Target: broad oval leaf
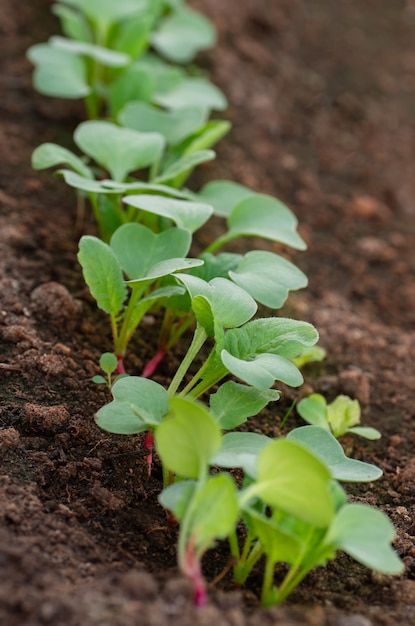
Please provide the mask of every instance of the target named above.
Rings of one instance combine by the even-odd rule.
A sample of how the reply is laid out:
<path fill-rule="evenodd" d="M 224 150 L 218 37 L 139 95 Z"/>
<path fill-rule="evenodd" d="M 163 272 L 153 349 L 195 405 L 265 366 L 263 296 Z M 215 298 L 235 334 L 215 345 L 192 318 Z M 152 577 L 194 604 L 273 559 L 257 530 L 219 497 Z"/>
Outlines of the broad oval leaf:
<path fill-rule="evenodd" d="M 297 411 L 302 418 L 311 425 L 318 426 L 330 432 L 330 428 L 327 419 L 327 403 L 324 397 L 320 394 L 311 394 L 310 396 L 301 400 L 296 407 Z"/>
<path fill-rule="evenodd" d="M 207 183 L 202 189 L 198 196 L 202 200 L 207 202 L 213 206 L 215 215 L 226 218 L 229 216 L 233 208 L 239 203 L 249 197 L 255 195 L 254 191 L 238 183 L 232 181 L 222 180 L 218 180 Z"/>
<path fill-rule="evenodd" d="M 294 564 L 301 553 L 303 546 L 297 537 L 286 529 L 281 528 L 272 518 L 268 518 L 251 508 L 247 513 L 248 518 L 247 522 L 250 528 L 258 538 L 267 558 L 273 564 L 280 562 L 284 562 L 290 564 Z"/>
<path fill-rule="evenodd" d="M 333 478 L 340 481 L 355 482 L 367 482 L 379 479 L 382 475 L 382 471 L 377 466 L 360 461 L 348 458 L 345 454 L 341 445 L 331 433 L 324 429 L 318 426 L 303 426 L 292 431 L 288 434 L 287 439 L 297 442 L 304 446 L 324 462 L 329 469 Z"/>
<path fill-rule="evenodd" d="M 329 545 L 336 549 L 340 549 L 347 553 L 359 562 L 372 569 L 388 574 L 396 575 L 402 573 L 404 569 L 404 565 L 392 548 L 391 543 L 395 538 L 395 531 L 391 522 L 381 511 L 359 503 L 345 504 L 336 515 L 324 539 L 324 544 Z"/>
<path fill-rule="evenodd" d="M 199 13 L 185 6 L 179 6 L 169 15 L 162 21 L 160 26 L 153 34 L 151 40 L 154 47 L 159 54 L 176 63 L 187 63 L 191 61 L 198 51 L 212 47 L 216 41 L 216 33 L 214 27 L 208 19 Z"/>
<path fill-rule="evenodd" d="M 79 245 L 78 260 L 82 267 L 84 279 L 97 303 L 98 307 L 114 317 L 122 310 L 124 302 L 127 296 L 127 289 L 124 282 L 122 270 L 114 253 L 108 245 L 96 237 L 90 236 L 83 236 L 80 241 Z"/>
<path fill-rule="evenodd" d="M 66 51 L 72 54 L 79 55 L 84 55 L 93 59 L 103 65 L 110 67 L 118 68 L 127 66 L 131 61 L 130 57 L 127 55 L 89 42 L 77 41 L 58 36 L 53 36 L 49 40 L 53 48 L 60 50 Z"/>
<path fill-rule="evenodd" d="M 220 474 L 209 477 L 201 489 L 195 492 L 194 499 L 192 503 L 192 514 L 189 520 L 188 532 L 194 539 L 199 550 L 204 551 L 210 547 L 215 539 L 225 539 L 235 527 L 239 514 L 239 506 L 236 485 L 229 474 Z"/>
<path fill-rule="evenodd" d="M 275 390 L 260 390 L 237 383 L 233 381 L 228 381 L 221 385 L 217 392 L 210 395 L 210 407 L 213 414 L 219 425 L 222 429 L 229 430 L 233 429 L 243 423 L 250 417 L 256 415 L 271 401 L 277 401 L 280 397 L 280 393 Z"/>
<path fill-rule="evenodd" d="M 192 299 L 201 296 L 205 298 L 209 301 L 214 316 L 224 328 L 232 328 L 240 326 L 249 320 L 255 313 L 257 309 L 257 305 L 251 296 L 245 291 L 225 278 L 214 278 L 209 283 L 195 276 L 185 274 L 176 276 L 186 287 Z"/>
<path fill-rule="evenodd" d="M 157 451 L 164 465 L 171 471 L 185 478 L 198 478 L 205 475 L 210 459 L 221 446 L 221 435 L 220 430 L 214 419 L 200 403 L 184 398 L 173 397 L 170 401 L 170 412 L 157 429 L 155 435 Z"/>
<path fill-rule="evenodd" d="M 86 166 L 82 160 L 69 150 L 63 147 L 53 143 L 44 143 L 37 147 L 33 152 L 31 162 L 33 169 L 40 170 L 59 165 L 68 165 L 81 176 L 89 179 L 93 179 L 93 175 L 90 169 Z"/>
<path fill-rule="evenodd" d="M 167 143 L 174 146 L 188 137 L 206 123 L 207 117 L 207 110 L 203 107 L 186 107 L 170 111 L 164 111 L 148 103 L 135 101 L 129 101 L 123 108 L 119 114 L 118 121 L 124 126 L 131 128 L 140 132 L 160 132 L 165 138 Z"/>
<path fill-rule="evenodd" d="M 191 236 L 189 231 L 173 227 L 165 230 L 158 234 L 153 233 L 150 229 L 143 225 L 135 223 L 129 223 L 123 225 L 116 230 L 111 239 L 110 245 L 116 256 L 123 270 L 129 279 L 134 279 L 146 277 L 148 272 L 154 265 L 172 258 L 186 257 L 191 243 Z"/>
<path fill-rule="evenodd" d="M 306 244 L 299 235 L 296 230 L 298 221 L 292 212 L 282 203 L 275 198 L 266 195 L 256 194 L 243 200 L 234 207 L 231 212 L 228 219 L 228 232 L 225 236 L 227 240 L 233 239 L 242 236 L 257 236 L 276 241 L 294 248 L 300 250 L 306 249 Z"/>
<path fill-rule="evenodd" d="M 158 176 L 154 180 L 155 183 L 165 183 L 179 176 L 187 175 L 198 165 L 212 160 L 216 157 L 216 153 L 211 150 L 200 150 L 186 155 L 174 162 L 169 166 Z"/>
<path fill-rule="evenodd" d="M 155 102 L 160 105 L 168 109 L 176 109 L 191 106 L 204 107 L 208 110 L 224 110 L 227 106 L 227 102 L 223 93 L 215 86 L 205 79 L 201 78 L 185 78 L 168 91 L 158 91 L 155 95 Z"/>
<path fill-rule="evenodd" d="M 171 258 L 157 263 L 148 270 L 146 276 L 128 281 L 128 284 L 133 285 L 137 283 L 149 281 L 150 282 L 177 272 L 193 268 L 198 266 L 204 262 L 199 259 L 185 258 Z"/>
<path fill-rule="evenodd" d="M 252 478 L 256 478 L 256 469 L 258 456 L 263 449 L 272 442 L 272 439 L 264 435 L 251 432 L 232 432 L 224 435 L 222 439 L 222 445 L 220 449 L 209 462 L 213 465 L 225 468 L 242 468 L 246 474 Z"/>
<path fill-rule="evenodd" d="M 293 387 L 300 386 L 303 382 L 303 378 L 300 372 L 291 361 L 279 355 L 266 353 L 258 354 L 248 360 L 238 358 L 234 356 L 225 349 L 221 351 L 221 360 L 230 373 L 256 388 L 262 390 L 269 389 L 274 383 L 277 380 Z"/>
<path fill-rule="evenodd" d="M 329 527 L 334 515 L 334 507 L 329 485 L 330 473 L 325 465 L 321 461 L 302 446 L 294 442 L 285 439 L 279 439 L 269 444 L 259 455 L 257 466 L 257 480 L 247 491 L 251 491 L 257 495 L 267 504 L 296 517 L 305 522 L 317 527 Z"/>
<path fill-rule="evenodd" d="M 169 410 L 168 395 L 166 390 L 160 385 L 154 381 L 140 377 L 132 376 L 127 376 L 117 380 L 112 387 L 113 401 L 100 409 L 97 413 L 96 421 L 100 427 L 112 433 L 125 434 L 134 434 L 157 426 Z"/>
<path fill-rule="evenodd" d="M 173 199 L 160 196 L 143 194 L 141 195 L 132 195 L 126 196 L 122 199 L 126 204 L 151 213 L 165 217 L 173 221 L 178 227 L 187 229 L 192 233 L 202 226 L 210 217 L 213 212 L 212 207 L 206 204 Z"/>
<path fill-rule="evenodd" d="M 163 137 L 157 133 L 139 133 L 133 130 L 122 128 L 110 122 L 92 120 L 80 124 L 74 134 L 74 139 L 79 148 L 91 157 L 99 164 L 108 170 L 115 181 L 122 182 L 130 172 L 148 166 L 157 161 L 163 151 L 164 143 Z"/>
<path fill-rule="evenodd" d="M 272 308 L 281 308 L 288 296 L 289 290 L 296 290 L 305 287 L 308 281 L 304 273 L 293 264 L 282 257 L 271 252 L 254 250 L 245 254 L 235 271 L 230 271 L 229 276 L 234 282 L 244 289 L 258 302 Z"/>
<path fill-rule="evenodd" d="M 35 66 L 35 71 L 33 77 L 34 86 L 36 90 L 45 95 L 70 99 L 84 98 L 90 94 L 92 90 L 87 77 L 87 68 L 84 59 L 65 50 L 58 49 L 50 44 L 47 43 L 43 44 L 36 44 L 27 50 L 27 57 Z"/>

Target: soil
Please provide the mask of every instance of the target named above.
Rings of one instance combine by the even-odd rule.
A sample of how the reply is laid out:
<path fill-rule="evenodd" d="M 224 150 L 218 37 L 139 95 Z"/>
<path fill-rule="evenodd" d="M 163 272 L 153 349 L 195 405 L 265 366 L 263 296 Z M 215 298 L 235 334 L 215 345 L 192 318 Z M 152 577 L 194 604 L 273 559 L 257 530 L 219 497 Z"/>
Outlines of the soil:
<path fill-rule="evenodd" d="M 105 434 L 94 425 L 93 414 L 109 398 L 106 390 L 91 383 L 100 354 L 111 347 L 108 322 L 95 308 L 83 283 L 76 257 L 78 234 L 75 195 L 60 180 L 30 170 L 30 154 L 39 143 L 51 140 L 71 147 L 71 132 L 84 117 L 82 104 L 43 98 L 31 89 L 31 68 L 24 55 L 28 46 L 60 31 L 45 0 L 3 0 L 0 28 L 2 43 L 0 86 L 0 248 L 0 374 L 1 378 L 0 449 L 0 623 L 10 626 L 163 626 L 167 624 L 233 626 L 357 626 L 415 624 L 415 379 L 412 360 L 415 349 L 415 117 L 415 4 L 410 0 L 321 0 L 311 3 L 304 0 L 199 0 L 193 4 L 212 19 L 220 32 L 217 48 L 200 56 L 198 61 L 228 96 L 233 132 L 218 145 L 218 158 L 193 179 L 194 188 L 212 179 L 227 178 L 280 198 L 295 211 L 309 251 L 291 256 L 309 277 L 309 288 L 290 297 L 284 313 L 315 323 L 328 356 L 323 364 L 305 370 L 306 386 L 298 392 L 286 391 L 283 401 L 249 425 L 251 429 L 276 435 L 282 417 L 293 398 L 316 389 L 331 399 L 340 392 L 354 396 L 363 404 L 363 422 L 382 430 L 379 443 L 344 439 L 349 455 L 380 465 L 385 475 L 378 483 L 350 488 L 352 498 L 376 506 L 389 515 L 397 530 L 395 547 L 406 565 L 405 575 L 394 578 L 373 573 L 341 554 L 330 564 L 311 573 L 283 607 L 263 610 L 256 599 L 260 580 L 253 576 L 247 590 L 235 590 L 227 577 L 211 589 L 207 607 L 194 609 L 188 584 L 178 573 L 175 560 L 176 527 L 168 525 L 156 498 L 161 486 L 158 463 L 149 479 L 140 437 L 124 438 Z M 149 320 L 135 340 L 126 363 L 129 372 L 138 374 L 155 349 L 155 331 Z M 226 550 L 220 545 L 203 560 L 206 577 L 212 581 L 226 564 Z M 170 354 L 155 377 L 160 383 L 169 378 L 175 358 Z M 85 220 L 81 232 L 94 232 L 92 221 Z M 298 417 L 289 417 L 288 429 L 300 424 Z M 256 240 L 254 246 L 273 247 Z"/>

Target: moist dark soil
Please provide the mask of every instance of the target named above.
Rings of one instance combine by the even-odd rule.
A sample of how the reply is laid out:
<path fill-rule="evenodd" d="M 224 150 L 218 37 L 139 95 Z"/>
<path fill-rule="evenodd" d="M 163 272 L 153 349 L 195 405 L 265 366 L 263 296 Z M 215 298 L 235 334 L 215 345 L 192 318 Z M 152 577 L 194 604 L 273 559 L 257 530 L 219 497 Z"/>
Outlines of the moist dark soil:
<path fill-rule="evenodd" d="M 149 479 L 140 437 L 118 437 L 103 433 L 94 424 L 94 412 L 110 398 L 106 390 L 91 383 L 101 352 L 112 349 L 107 319 L 97 310 L 84 285 L 76 255 L 79 232 L 95 232 L 91 219 L 79 224 L 74 193 L 48 173 L 35 173 L 30 166 L 30 154 L 40 142 L 53 141 L 71 147 L 71 132 L 84 117 L 83 104 L 43 98 L 31 89 L 31 68 L 24 55 L 28 46 L 60 31 L 47 0 L 2 0 L 1 18 L 0 133 L 0 334 L 1 411 L 0 416 L 0 623 L 9 626 L 156 626 L 173 625 L 388 626 L 415 624 L 415 378 L 413 366 L 415 347 L 415 4 L 410 0 L 319 0 L 311 3 L 306 0 L 200 0 L 193 4 L 213 20 L 219 31 L 219 43 L 214 50 L 199 56 L 198 62 L 230 98 L 226 117 L 233 122 L 233 132 L 219 144 L 217 161 L 202 169 L 192 183 L 195 188 L 211 179 L 227 178 L 280 198 L 295 211 L 309 251 L 291 256 L 310 278 L 308 288 L 291 296 L 283 313 L 315 323 L 328 356 L 323 363 L 305 370 L 306 386 L 298 391 L 287 390 L 281 402 L 249 424 L 250 429 L 278 435 L 282 417 L 294 398 L 315 389 L 331 399 L 343 392 L 361 400 L 364 423 L 379 428 L 384 436 L 378 443 L 344 439 L 349 455 L 380 465 L 385 475 L 376 483 L 350 488 L 351 497 L 382 509 L 397 527 L 395 547 L 407 567 L 403 576 L 395 578 L 373 573 L 343 555 L 309 575 L 284 606 L 264 611 L 257 601 L 260 580 L 254 574 L 245 590 L 235 590 L 227 576 L 210 589 L 208 606 L 196 610 L 188 584 L 177 572 L 175 557 L 176 528 L 168 524 L 156 497 L 161 487 L 159 463 Z M 156 347 L 156 326 L 148 319 L 134 341 L 125 365 L 130 373 L 139 374 Z M 211 582 L 227 563 L 226 545 L 206 555 L 203 569 Z M 169 381 L 176 357 L 169 354 L 155 377 L 161 383 Z M 292 414 L 285 428 L 300 425 L 299 418 Z M 274 248 L 257 240 L 254 247 Z"/>

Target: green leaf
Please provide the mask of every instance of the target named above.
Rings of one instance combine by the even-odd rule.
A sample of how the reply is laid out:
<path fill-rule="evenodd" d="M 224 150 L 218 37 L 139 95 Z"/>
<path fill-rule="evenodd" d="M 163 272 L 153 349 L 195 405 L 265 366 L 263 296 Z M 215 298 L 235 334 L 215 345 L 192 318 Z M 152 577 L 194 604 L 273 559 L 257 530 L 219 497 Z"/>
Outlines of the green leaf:
<path fill-rule="evenodd" d="M 207 110 L 203 107 L 186 107 L 170 111 L 164 111 L 145 102 L 131 101 L 127 103 L 119 114 L 118 121 L 124 126 L 131 128 L 140 132 L 160 132 L 165 138 L 167 143 L 174 146 L 182 141 L 195 132 L 206 123 L 207 115 Z"/>
<path fill-rule="evenodd" d="M 119 434 L 134 434 L 158 426 L 169 409 L 167 391 L 159 384 L 151 380 L 133 376 L 126 376 L 116 380 L 112 388 L 114 400 L 97 411 L 96 421 L 98 425 L 106 431 Z"/>
<path fill-rule="evenodd" d="M 106 352 L 101 355 L 99 363 L 101 368 L 107 375 L 111 375 L 115 371 L 117 367 L 117 359 L 114 353 Z"/>
<path fill-rule="evenodd" d="M 202 226 L 208 220 L 212 213 L 212 207 L 206 204 L 204 204 L 173 199 L 160 196 L 141 194 L 143 195 L 130 195 L 123 198 L 123 201 L 128 205 L 172 220 L 178 227 L 187 229 L 192 233 Z"/>
<path fill-rule="evenodd" d="M 345 454 L 342 447 L 333 435 L 329 432 L 318 426 L 303 426 L 292 431 L 288 434 L 287 439 L 298 442 L 309 450 L 323 462 L 329 469 L 333 478 L 340 481 L 355 482 L 367 482 L 375 480 L 381 477 L 382 471 L 376 466 L 356 460 L 348 458 Z"/>
<path fill-rule="evenodd" d="M 289 440 L 279 439 L 269 444 L 259 455 L 257 467 L 257 481 L 246 491 L 251 491 L 257 495 L 268 505 L 274 507 L 296 517 L 305 522 L 317 527 L 325 527 L 329 526 L 334 515 L 333 503 L 329 487 L 330 472 L 321 461 L 300 445 Z"/>
<path fill-rule="evenodd" d="M 135 66 L 132 66 L 123 71 L 112 83 L 109 88 L 109 92 L 108 96 L 109 106 L 112 117 L 116 117 L 119 112 L 123 109 L 128 102 L 135 101 L 141 101 L 148 102 L 152 99 L 155 87 L 154 80 L 148 69 Z M 154 132 L 160 132 L 156 128 Z"/>
<path fill-rule="evenodd" d="M 228 253 L 221 253 L 215 256 L 209 253 L 202 253 L 199 258 L 200 258 L 204 261 L 204 265 L 191 273 L 208 282 L 216 277 L 228 278 L 229 271 L 236 269 L 237 266 L 242 257 L 240 254 Z"/>
<path fill-rule="evenodd" d="M 158 499 L 159 503 L 168 511 L 172 512 L 178 521 L 182 521 L 183 518 L 193 496 L 195 491 L 196 481 L 182 480 L 167 487 L 159 494 Z"/>
<path fill-rule="evenodd" d="M 229 474 L 221 474 L 209 477 L 203 487 L 196 492 L 192 504 L 192 513 L 189 523 L 188 533 L 195 538 L 198 551 L 202 553 L 211 546 L 214 540 L 226 538 L 234 528 L 238 520 L 239 508 L 236 486 Z"/>
<path fill-rule="evenodd" d="M 33 169 L 40 170 L 55 166 L 64 164 L 69 166 L 80 175 L 89 179 L 93 179 L 93 175 L 90 169 L 85 165 L 83 161 L 72 152 L 63 147 L 53 143 L 44 143 L 37 147 L 32 154 L 32 165 Z"/>
<path fill-rule="evenodd" d="M 75 131 L 74 139 L 79 148 L 91 157 L 99 164 L 107 169 L 116 181 L 122 182 L 131 171 L 146 167 L 157 161 L 163 151 L 164 139 L 158 133 L 139 133 L 130 129 L 121 128 L 110 122 L 98 121 L 88 121 L 80 124 Z"/>
<path fill-rule="evenodd" d="M 68 4 L 78 7 L 92 22 L 96 27 L 100 33 L 106 33 L 112 23 L 118 22 L 145 10 L 146 10 L 148 3 L 146 0 L 118 0 L 115 2 L 112 0 L 69 0 Z"/>
<path fill-rule="evenodd" d="M 190 173 L 197 165 L 213 160 L 216 156 L 215 152 L 211 150 L 204 150 L 198 151 L 185 156 L 174 162 L 162 172 L 163 173 L 154 179 L 154 183 L 164 183 L 169 181 L 178 176 L 189 175 Z"/>
<path fill-rule="evenodd" d="M 124 302 L 127 296 L 127 290 L 124 281 L 121 268 L 114 253 L 109 246 L 99 239 L 92 236 L 83 236 L 80 241 L 79 245 L 78 260 L 81 265 L 85 281 L 97 303 L 98 307 L 114 317 L 122 310 Z"/>
<path fill-rule="evenodd" d="M 311 394 L 310 396 L 301 400 L 297 405 L 297 411 L 302 418 L 311 425 L 318 426 L 328 431 L 331 431 L 327 420 L 327 403 L 324 397 L 320 394 Z"/>
<path fill-rule="evenodd" d="M 200 265 L 200 264 L 204 262 L 198 259 L 186 258 L 171 258 L 157 263 L 147 271 L 146 276 L 128 281 L 129 286 L 142 282 L 152 282 L 157 279 L 161 278 L 180 271 L 187 270 Z"/>
<path fill-rule="evenodd" d="M 249 526 L 258 538 L 267 558 L 274 564 L 281 562 L 292 564 L 295 562 L 302 548 L 301 542 L 291 533 L 287 530 L 283 529 L 271 518 L 266 517 L 254 509 L 250 509 L 247 513 Z"/>
<path fill-rule="evenodd" d="M 186 257 L 190 247 L 191 239 L 189 231 L 173 227 L 167 229 L 159 234 L 153 233 L 150 229 L 143 225 L 135 223 L 128 223 L 117 229 L 111 239 L 110 245 L 116 256 L 123 270 L 129 279 L 145 278 L 152 267 L 163 261 L 173 258 Z"/>
<path fill-rule="evenodd" d="M 82 41 L 76 41 L 58 36 L 52 36 L 49 41 L 54 50 L 61 50 L 76 55 L 83 55 L 93 59 L 99 63 L 108 67 L 119 68 L 127 66 L 132 61 L 128 55 L 91 43 Z"/>
<path fill-rule="evenodd" d="M 270 388 L 276 380 L 280 381 L 290 386 L 295 387 L 303 384 L 303 377 L 297 368 L 288 360 L 278 355 L 272 354 L 259 354 L 255 356 L 250 360 L 246 360 L 235 357 L 226 350 L 222 350 L 221 355 L 221 360 L 230 373 L 256 388 L 263 390 Z"/>
<path fill-rule="evenodd" d="M 201 78 L 185 78 L 168 91 L 156 90 L 155 101 L 156 103 L 168 109 L 175 109 L 192 106 L 203 107 L 209 110 L 224 110 L 227 106 L 226 98 L 220 90 L 205 79 Z"/>
<path fill-rule="evenodd" d="M 303 380 L 301 374 L 289 359 L 302 351 L 305 346 L 314 344 L 318 339 L 318 334 L 314 327 L 307 323 L 283 318 L 265 318 L 251 321 L 247 323 L 241 328 L 229 330 L 225 336 L 224 349 L 221 353 L 221 359 L 226 368 L 233 374 L 249 384 L 259 389 L 266 389 L 272 386 L 275 380 L 279 380 L 293 386 L 299 386 Z"/>
<path fill-rule="evenodd" d="M 149 45 L 149 40 L 151 29 L 151 20 L 149 15 L 145 13 L 144 14 L 133 16 L 119 24 L 116 35 L 111 42 L 110 47 L 118 51 L 123 52 L 129 55 L 131 59 L 135 60 L 145 52 Z"/>
<path fill-rule="evenodd" d="M 313 347 L 305 349 L 299 356 L 292 359 L 293 363 L 300 369 L 309 363 L 322 362 L 326 357 L 326 351 L 322 347 L 318 346 L 313 346 Z"/>
<path fill-rule="evenodd" d="M 220 430 L 214 419 L 201 404 L 186 398 L 173 397 L 170 401 L 170 414 L 158 427 L 155 434 L 157 450 L 160 457 L 167 469 L 185 478 L 198 478 L 205 475 L 210 459 L 221 446 L 221 435 Z"/>
<path fill-rule="evenodd" d="M 219 451 L 214 455 L 210 461 L 212 465 L 230 469 L 235 468 L 242 468 L 244 472 L 252 478 L 256 478 L 256 469 L 258 456 L 266 446 L 273 441 L 267 436 L 251 432 L 232 432 L 224 435 L 222 439 L 222 445 Z"/>
<path fill-rule="evenodd" d="M 187 63 L 191 61 L 198 51 L 212 47 L 216 41 L 216 33 L 210 21 L 205 17 L 199 13 L 185 6 L 180 6 L 162 21 L 160 26 L 153 34 L 151 40 L 153 45 L 157 52 L 171 61 L 177 63 Z"/>
<path fill-rule="evenodd" d="M 378 510 L 362 504 L 353 503 L 344 505 L 336 515 L 330 527 L 324 540 L 325 544 L 342 550 L 367 567 L 388 574 L 401 574 L 405 567 L 390 545 L 396 536 L 393 526 L 388 518 Z"/>
<path fill-rule="evenodd" d="M 305 287 L 308 281 L 304 273 L 287 260 L 271 252 L 254 250 L 245 254 L 235 271 L 230 271 L 229 275 L 232 280 L 246 291 L 258 302 L 272 308 L 281 308 L 288 296 L 289 290 L 296 290 Z"/>
<path fill-rule="evenodd" d="M 67 6 L 60 4 L 54 4 L 51 8 L 52 13 L 59 17 L 62 30 L 67 37 L 80 41 L 88 42 L 92 41 L 92 34 L 87 22 L 83 16 L 77 11 Z"/>
<path fill-rule="evenodd" d="M 332 430 L 335 437 L 339 437 L 346 433 L 348 429 L 359 424 L 360 422 L 361 410 L 358 400 L 353 400 L 349 397 L 344 395 L 338 395 L 332 403 L 327 406 L 327 420 Z"/>
<path fill-rule="evenodd" d="M 369 440 L 376 440 L 380 439 L 382 435 L 377 429 L 370 427 L 352 427 L 354 428 L 349 428 L 347 432 L 353 434 L 360 436 Z"/>
<path fill-rule="evenodd" d="M 210 120 L 191 137 L 183 145 L 184 150 L 183 154 L 187 155 L 197 151 L 204 150 L 211 147 L 217 143 L 223 136 L 229 132 L 231 125 L 228 121 L 222 120 Z"/>
<path fill-rule="evenodd" d="M 240 326 L 249 320 L 256 312 L 257 306 L 254 300 L 242 289 L 228 280 L 223 278 L 214 278 L 209 283 L 195 276 L 184 274 L 176 276 L 186 287 L 192 299 L 201 296 L 210 303 L 213 315 L 220 323 L 223 328 L 232 328 Z"/>
<path fill-rule="evenodd" d="M 214 207 L 214 214 L 223 217 L 228 218 L 233 208 L 243 200 L 256 195 L 254 191 L 244 186 L 234 182 L 225 180 L 218 180 L 206 184 L 198 195 L 200 199 L 210 204 Z"/>
<path fill-rule="evenodd" d="M 233 429 L 243 423 L 250 417 L 256 415 L 271 401 L 277 401 L 280 397 L 280 393 L 275 390 L 260 390 L 237 383 L 233 381 L 227 381 L 220 387 L 218 391 L 210 396 L 210 407 L 213 414 L 219 425 L 222 429 L 229 430 Z"/>
<path fill-rule="evenodd" d="M 59 49 L 47 43 L 43 44 L 37 44 L 29 48 L 27 52 L 27 57 L 35 66 L 35 71 L 33 77 L 34 86 L 36 90 L 45 95 L 70 99 L 84 98 L 90 94 L 92 90 L 88 82 L 85 60 L 65 50 Z"/>
<path fill-rule="evenodd" d="M 298 222 L 295 216 L 286 206 L 276 199 L 262 194 L 257 194 L 240 201 L 232 210 L 228 219 L 228 232 L 223 239 L 229 241 L 241 236 L 255 236 L 279 242 L 299 250 L 306 250 L 306 245 L 296 230 Z"/>

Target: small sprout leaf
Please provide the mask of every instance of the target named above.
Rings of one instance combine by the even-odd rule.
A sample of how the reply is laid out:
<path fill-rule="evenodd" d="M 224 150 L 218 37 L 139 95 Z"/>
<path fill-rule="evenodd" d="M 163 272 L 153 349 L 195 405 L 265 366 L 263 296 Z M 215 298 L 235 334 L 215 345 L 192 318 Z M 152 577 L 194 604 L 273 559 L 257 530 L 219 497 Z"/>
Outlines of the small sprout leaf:
<path fill-rule="evenodd" d="M 218 391 L 210 396 L 210 407 L 213 414 L 219 425 L 222 429 L 229 430 L 233 429 L 243 423 L 249 418 L 260 412 L 269 402 L 278 400 L 280 396 L 279 392 L 275 390 L 260 390 L 251 388 L 232 381 L 227 381 L 220 387 Z"/>
<path fill-rule="evenodd" d="M 124 197 L 123 201 L 128 205 L 172 220 L 178 227 L 187 229 L 192 233 L 202 226 L 210 217 L 213 211 L 212 207 L 206 204 L 173 199 L 160 196 L 142 194 L 144 195 L 132 195 Z"/>
<path fill-rule="evenodd" d="M 327 420 L 335 437 L 339 437 L 346 433 L 350 427 L 356 426 L 360 423 L 361 411 L 359 403 L 357 400 L 353 400 L 349 397 L 344 395 L 338 395 L 332 403 L 327 406 Z"/>
<path fill-rule="evenodd" d="M 366 482 L 377 480 L 382 475 L 382 471 L 376 466 L 360 461 L 348 458 L 345 454 L 341 445 L 329 431 L 318 426 L 303 426 L 292 431 L 288 434 L 287 439 L 297 442 L 304 446 L 324 462 L 329 469 L 333 478 L 340 481 L 355 482 Z"/>
<path fill-rule="evenodd" d="M 221 435 L 220 430 L 214 419 L 201 404 L 186 398 L 173 397 L 170 401 L 170 412 L 157 429 L 155 436 L 157 449 L 160 457 L 166 468 L 186 478 L 198 478 L 204 475 L 210 459 L 221 446 Z"/>
<path fill-rule="evenodd" d="M 74 139 L 79 148 L 108 170 L 115 181 L 122 182 L 130 172 L 150 165 L 159 159 L 164 146 L 164 139 L 159 133 L 140 133 L 129 129 L 121 128 L 111 122 L 91 120 L 80 124 L 74 134 Z"/>
<path fill-rule="evenodd" d="M 120 312 L 127 296 L 127 289 L 125 285 L 121 268 L 114 253 L 109 246 L 97 238 L 92 236 L 83 236 L 80 241 L 79 245 L 78 260 L 82 267 L 84 278 L 93 296 L 97 302 L 98 307 L 110 315 L 115 316 Z"/>
<path fill-rule="evenodd" d="M 365 566 L 383 573 L 395 575 L 403 572 L 404 568 L 403 564 L 390 545 L 396 536 L 392 523 L 382 512 L 371 507 L 357 503 L 345 504 L 336 515 L 330 527 L 324 540 L 325 544 L 344 551 Z"/>
<path fill-rule="evenodd" d="M 229 273 L 230 278 L 237 284 L 244 289 L 258 302 L 272 308 L 281 308 L 288 296 L 289 290 L 296 290 L 307 286 L 307 277 L 297 268 L 287 260 L 271 252 L 255 250 L 247 253 L 242 259 L 236 270 Z"/>
<path fill-rule="evenodd" d="M 91 170 L 85 165 L 83 161 L 72 152 L 56 144 L 50 143 L 44 143 L 37 147 L 32 154 L 32 167 L 36 170 L 40 170 L 59 165 L 66 165 L 71 167 L 79 175 L 88 179 L 92 179 L 93 177 Z"/>
<path fill-rule="evenodd" d="M 377 440 L 381 438 L 381 432 L 376 429 L 372 427 L 362 427 L 358 426 L 356 427 L 349 428 L 347 432 L 360 436 L 369 440 Z"/>
<path fill-rule="evenodd" d="M 327 403 L 324 397 L 320 394 L 311 394 L 310 396 L 301 400 L 297 405 L 297 410 L 300 416 L 311 425 L 318 426 L 330 432 L 330 428 L 326 416 L 327 407 Z"/>
<path fill-rule="evenodd" d="M 101 355 L 99 363 L 101 368 L 107 375 L 111 375 L 115 371 L 117 367 L 117 359 L 114 353 L 106 352 Z"/>

